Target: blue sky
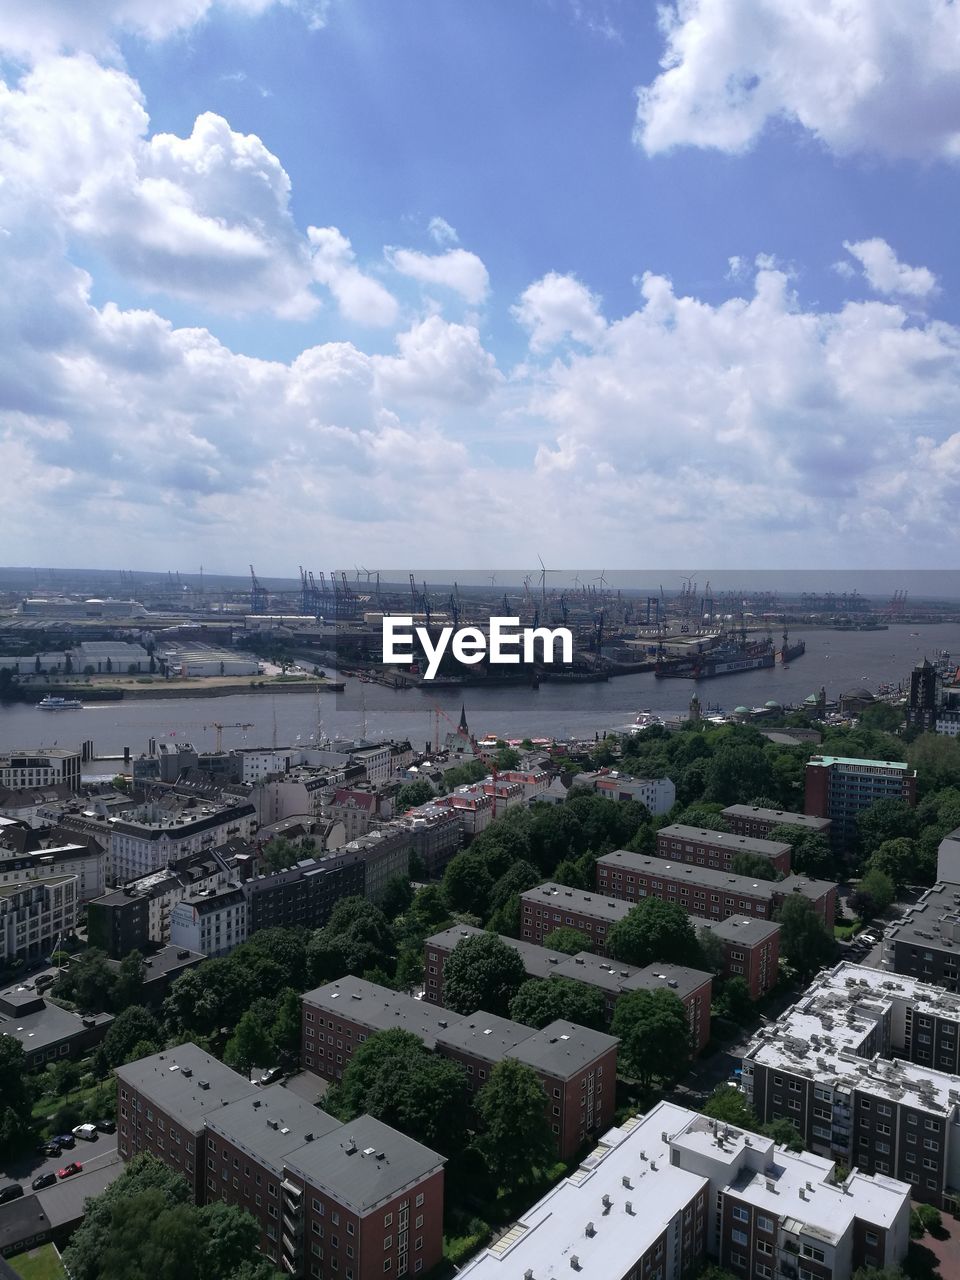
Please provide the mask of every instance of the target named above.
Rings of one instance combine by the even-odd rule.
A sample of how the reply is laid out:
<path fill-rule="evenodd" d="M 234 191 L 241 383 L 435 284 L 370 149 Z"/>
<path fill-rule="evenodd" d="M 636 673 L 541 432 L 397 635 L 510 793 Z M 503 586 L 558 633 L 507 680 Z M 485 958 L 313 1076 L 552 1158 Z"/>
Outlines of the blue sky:
<path fill-rule="evenodd" d="M 960 141 L 960 9 L 946 0 L 824 0 L 818 22 L 785 0 L 679 0 L 662 8 L 610 0 L 172 0 L 160 7 L 141 0 L 9 0 L 0 16 L 0 256 L 9 288 L 0 309 L 1 534 L 9 563 L 237 569 L 253 558 L 263 573 L 294 573 L 296 564 L 529 564 L 546 547 L 554 564 L 947 567 L 960 551 L 960 344 L 955 217 Z"/>

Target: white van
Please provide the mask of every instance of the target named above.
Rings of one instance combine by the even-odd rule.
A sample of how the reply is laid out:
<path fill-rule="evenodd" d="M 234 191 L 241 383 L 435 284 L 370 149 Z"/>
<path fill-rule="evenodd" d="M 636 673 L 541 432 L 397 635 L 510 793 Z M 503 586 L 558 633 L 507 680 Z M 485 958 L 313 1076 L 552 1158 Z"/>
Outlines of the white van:
<path fill-rule="evenodd" d="M 72 1131 L 74 1137 L 89 1141 L 97 1140 L 98 1134 L 97 1126 L 91 1123 L 87 1123 L 76 1126 Z"/>

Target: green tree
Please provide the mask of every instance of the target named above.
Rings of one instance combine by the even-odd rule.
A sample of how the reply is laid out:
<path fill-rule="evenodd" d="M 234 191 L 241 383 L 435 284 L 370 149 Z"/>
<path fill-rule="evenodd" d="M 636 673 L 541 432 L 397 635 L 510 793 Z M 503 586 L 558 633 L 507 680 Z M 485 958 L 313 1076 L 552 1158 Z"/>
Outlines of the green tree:
<path fill-rule="evenodd" d="M 496 1184 L 511 1189 L 534 1179 L 537 1173 L 555 1158 L 556 1149 L 547 1114 L 548 1098 L 537 1076 L 530 1067 L 511 1059 L 498 1062 L 491 1072 L 490 1078 L 476 1096 L 475 1108 L 479 1123 L 478 1147 Z"/>
<path fill-rule="evenodd" d="M 718 975 L 722 973 L 725 965 L 723 944 L 714 931 L 705 927 L 697 929 L 696 937 L 701 956 L 702 967 L 708 972 Z"/>
<path fill-rule="evenodd" d="M 746 851 L 740 851 L 734 855 L 731 861 L 731 869 L 734 874 L 772 881 L 780 879 L 780 875 L 770 860 L 762 855 Z"/>
<path fill-rule="evenodd" d="M 117 977 L 108 965 L 105 953 L 95 948 L 90 948 L 74 958 L 70 968 L 59 981 L 57 990 L 78 1005 L 82 1013 L 102 1012 L 116 1007 Z"/>
<path fill-rule="evenodd" d="M 388 879 L 384 887 L 383 894 L 380 904 L 383 913 L 387 920 L 393 920 L 407 910 L 413 902 L 414 891 L 408 876 L 398 872 Z"/>
<path fill-rule="evenodd" d="M 337 903 L 325 928 L 315 933 L 308 947 L 308 962 L 312 981 L 321 982 L 349 973 L 357 975 L 376 967 L 393 970 L 394 941 L 391 929 L 382 911 L 363 897 L 343 898 Z"/>
<path fill-rule="evenodd" d="M 55 1095 L 68 1101 L 70 1097 L 79 1087 L 81 1076 L 79 1064 L 68 1060 L 51 1064 L 50 1072 L 52 1085 Z"/>
<path fill-rule="evenodd" d="M 858 915 L 865 920 L 883 914 L 895 899 L 895 886 L 890 876 L 877 867 L 871 867 L 861 879 L 853 896 L 853 906 Z"/>
<path fill-rule="evenodd" d="M 902 837 L 913 838 L 917 833 L 917 819 L 915 811 L 906 801 L 899 799 L 881 799 L 857 814 L 856 823 L 861 846 L 868 855 L 878 849 L 884 842 Z"/>
<path fill-rule="evenodd" d="M 288 868 L 305 856 L 303 849 L 295 842 L 281 836 L 276 836 L 263 847 L 263 860 L 270 871 L 277 872 Z"/>
<path fill-rule="evenodd" d="M 142 1042 L 148 1042 L 154 1047 L 150 1052 L 155 1052 L 162 1046 L 164 1038 L 160 1025 L 155 1015 L 143 1006 L 132 1005 L 117 1015 L 107 1032 L 104 1042 L 104 1050 L 107 1061 L 112 1068 L 133 1060 L 133 1049 Z"/>
<path fill-rule="evenodd" d="M 121 960 L 117 974 L 114 1001 L 115 1008 L 119 1011 L 131 1005 L 143 1004 L 143 991 L 146 968 L 143 956 L 138 950 L 133 950 Z"/>
<path fill-rule="evenodd" d="M 367 1112 L 427 1146 L 449 1156 L 458 1152 L 465 1146 L 470 1113 L 467 1077 L 462 1065 L 436 1055 L 427 1050 L 418 1036 L 399 1027 L 372 1034 L 355 1052 L 328 1104 L 329 1108 L 345 1121 Z"/>
<path fill-rule="evenodd" d="M 447 1007 L 466 1015 L 482 1010 L 502 1016 L 508 1016 L 510 1003 L 527 976 L 519 953 L 491 932 L 465 938 L 455 947 L 444 965 L 444 1000 Z"/>
<path fill-rule="evenodd" d="M 212 1278 L 220 1276 L 231 1277 L 256 1253 L 260 1242 L 260 1229 L 253 1216 L 236 1206 L 215 1202 L 197 1209 L 195 1213 L 197 1224 L 204 1240 L 198 1261 L 201 1274 Z"/>
<path fill-rule="evenodd" d="M 517 750 L 508 746 L 504 746 L 498 750 L 495 760 L 496 769 L 505 771 L 514 770 L 518 768 L 521 762 L 521 755 Z"/>
<path fill-rule="evenodd" d="M 250 976 L 240 961 L 233 956 L 208 960 L 201 966 L 187 971 L 174 980 L 163 1006 L 164 1019 L 173 1032 L 186 1038 L 208 1036 L 223 1026 L 235 1026 L 251 999 Z"/>
<path fill-rule="evenodd" d="M 642 967 L 655 961 L 669 962 L 696 967 L 701 961 L 700 953 L 691 919 L 679 905 L 648 896 L 612 927 L 608 935 L 607 950 L 616 959 Z"/>
<path fill-rule="evenodd" d="M 493 911 L 502 907 L 513 897 L 541 883 L 542 875 L 534 865 L 524 859 L 514 862 L 495 882 L 488 896 L 489 906 Z"/>
<path fill-rule="evenodd" d="M 276 1015 L 271 1029 L 270 1036 L 280 1056 L 290 1061 L 299 1053 L 301 1034 L 301 1009 L 300 998 L 294 988 L 288 987 L 279 995 Z"/>
<path fill-rule="evenodd" d="M 692 826 L 702 829 L 728 832 L 732 829 L 722 815 L 723 804 L 704 804 L 691 804 L 682 809 L 671 819 L 675 823 Z"/>
<path fill-rule="evenodd" d="M 544 947 L 572 956 L 584 951 L 591 952 L 594 945 L 588 935 L 570 926 L 561 926 L 545 936 L 543 942 Z"/>
<path fill-rule="evenodd" d="M 741 977 L 733 976 L 725 982 L 717 1002 L 718 1012 L 723 1016 L 743 1026 L 754 1018 L 755 1011 L 754 1005 L 747 982 Z"/>
<path fill-rule="evenodd" d="M 887 840 L 880 844 L 869 857 L 866 864 L 867 870 L 880 872 L 889 877 L 897 891 L 921 878 L 921 861 L 917 842 L 911 838 L 902 836 Z"/>
<path fill-rule="evenodd" d="M 804 1149 L 802 1137 L 797 1127 L 785 1116 L 762 1125 L 760 1131 L 766 1136 L 773 1138 L 778 1145 L 786 1146 L 789 1150 L 798 1152 Z"/>
<path fill-rule="evenodd" d="M 402 813 L 411 808 L 418 807 L 429 802 L 434 796 L 433 786 L 425 779 L 419 779 L 402 785 L 396 794 L 395 805 L 398 813 Z"/>
<path fill-rule="evenodd" d="M 717 1086 L 703 1107 L 703 1114 L 728 1124 L 755 1132 L 759 1131 L 757 1116 L 740 1090 L 729 1084 L 723 1083 Z"/>
<path fill-rule="evenodd" d="M 781 951 L 788 963 L 803 977 L 809 977 L 833 957 L 836 949 L 834 940 L 827 930 L 825 924 L 810 900 L 799 894 L 793 894 L 785 899 L 778 918 L 781 926 Z"/>
<path fill-rule="evenodd" d="M 644 990 L 628 992 L 620 996 L 615 1006 L 611 1030 L 621 1041 L 619 1059 L 625 1071 L 646 1085 L 656 1078 L 666 1084 L 674 1082 L 685 1071 L 691 1057 L 691 1038 L 687 1014 L 682 1002 L 673 991 L 661 988 L 651 991 Z"/>
<path fill-rule="evenodd" d="M 224 1052 L 224 1063 L 245 1075 L 249 1075 L 251 1068 L 255 1066 L 265 1067 L 275 1063 L 277 1050 L 269 1030 L 249 1009 L 241 1017 L 231 1038 L 227 1041 Z"/>
<path fill-rule="evenodd" d="M 494 882 L 482 856 L 472 851 L 465 851 L 456 855 L 447 866 L 443 878 L 443 891 L 446 902 L 451 910 L 470 913 L 485 918 L 489 914 L 491 894 Z"/>
<path fill-rule="evenodd" d="M 531 979 L 523 983 L 511 1002 L 509 1009 L 511 1018 L 526 1025 L 539 1029 L 556 1020 L 564 1020 L 601 1031 L 605 1025 L 605 1011 L 603 995 L 599 989 L 566 977 L 551 976 L 547 979 Z"/>

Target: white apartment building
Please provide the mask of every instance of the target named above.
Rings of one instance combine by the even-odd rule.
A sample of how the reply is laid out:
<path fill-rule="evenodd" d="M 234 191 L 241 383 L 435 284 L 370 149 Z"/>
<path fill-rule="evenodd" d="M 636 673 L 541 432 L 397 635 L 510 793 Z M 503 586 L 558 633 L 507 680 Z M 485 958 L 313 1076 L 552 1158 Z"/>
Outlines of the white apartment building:
<path fill-rule="evenodd" d="M 854 1170 L 841 1182 L 836 1182 L 834 1162 L 805 1152 L 793 1153 L 765 1137 L 734 1128 L 665 1101 L 643 1116 L 636 1116 L 606 1133 L 580 1167 L 523 1215 L 508 1232 L 460 1270 L 461 1280 L 537 1280 L 571 1274 L 606 1280 L 673 1280 L 699 1269 L 708 1257 L 747 1280 L 774 1280 L 786 1275 L 802 1280 L 847 1280 L 857 1268 L 895 1266 L 905 1257 L 909 1242 L 909 1187 L 883 1175 L 866 1176 Z"/>
<path fill-rule="evenodd" d="M 74 930 L 77 916 L 77 882 L 75 876 L 56 876 L 51 878 L 22 884 L 0 885 L 0 961 L 7 962 L 17 958 L 32 962 L 48 955 L 60 937 Z"/>
<path fill-rule="evenodd" d="M 217 889 L 208 889 L 176 903 L 170 914 L 170 941 L 173 946 L 201 953 L 209 957 L 227 955 L 247 939 L 247 898 L 244 890 L 236 884 Z"/>
<path fill-rule="evenodd" d="M 0 753 L 0 788 L 15 790 L 37 788 L 54 785 L 68 786 L 74 791 L 79 790 L 81 782 L 81 751 L 61 748 L 26 748 L 18 751 Z"/>
<path fill-rule="evenodd" d="M 256 809 L 252 803 L 244 801 L 231 805 L 202 804 L 180 810 L 169 810 L 157 804 L 148 804 L 102 824 L 104 830 L 109 833 L 109 850 L 111 874 L 115 883 L 122 884 L 195 853 L 212 849 L 235 838 L 248 839 L 256 826 Z"/>
<path fill-rule="evenodd" d="M 107 881 L 107 855 L 100 846 L 81 844 L 62 844 L 24 853 L 20 853 L 0 847 L 0 887 L 61 876 L 76 876 L 78 904 L 86 903 L 104 892 Z"/>

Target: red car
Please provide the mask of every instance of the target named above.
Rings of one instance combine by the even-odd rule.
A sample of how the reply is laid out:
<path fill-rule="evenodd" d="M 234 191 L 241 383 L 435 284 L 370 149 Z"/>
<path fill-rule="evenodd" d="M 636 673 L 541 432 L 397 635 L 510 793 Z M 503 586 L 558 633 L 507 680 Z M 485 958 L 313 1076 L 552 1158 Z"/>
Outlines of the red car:
<path fill-rule="evenodd" d="M 83 1167 L 82 1163 L 74 1161 L 57 1171 L 57 1178 L 64 1179 L 82 1171 Z"/>

